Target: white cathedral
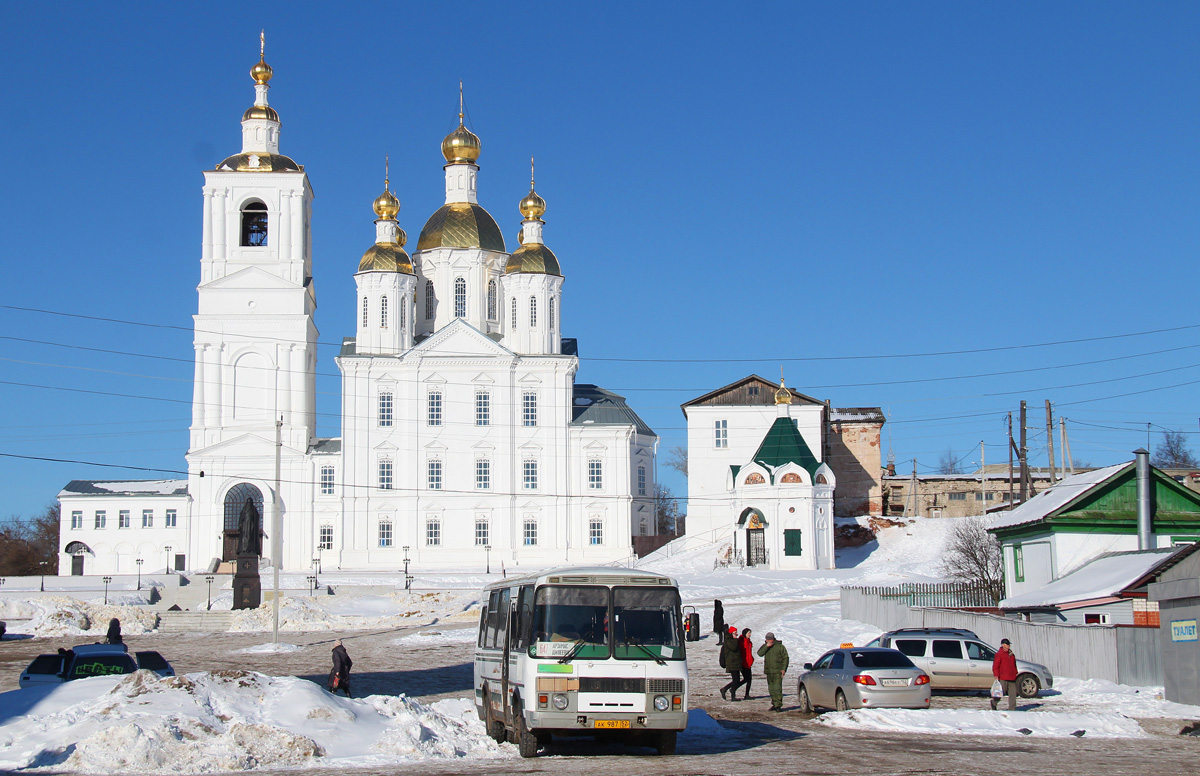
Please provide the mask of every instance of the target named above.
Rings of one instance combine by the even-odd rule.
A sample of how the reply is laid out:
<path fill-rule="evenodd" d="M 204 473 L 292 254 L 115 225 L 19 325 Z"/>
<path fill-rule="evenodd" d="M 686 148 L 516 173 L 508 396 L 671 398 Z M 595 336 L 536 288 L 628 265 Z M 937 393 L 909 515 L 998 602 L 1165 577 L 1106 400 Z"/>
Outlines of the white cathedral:
<path fill-rule="evenodd" d="M 317 337 L 311 251 L 312 191 L 305 168 L 280 153 L 280 117 L 267 101 L 272 71 L 262 57 L 252 69 L 256 101 L 242 116 L 242 150 L 205 173 L 198 313 L 194 318 L 195 374 L 186 481 L 71 481 L 61 493 L 60 574 L 113 574 L 146 570 L 212 571 L 235 556 L 240 535 L 238 517 L 248 499 L 259 509 L 264 561 L 290 571 L 346 569 L 396 571 L 406 555 L 422 568 L 606 563 L 631 556 L 631 535 L 655 532 L 653 496 L 657 436 L 616 394 L 574 380 L 579 364 L 574 341 L 560 335 L 563 277 L 556 255 L 543 243 L 545 201 L 532 190 L 518 205 L 523 218 L 519 247 L 509 254 L 496 221 L 477 201 L 480 141 L 462 122 L 443 141 L 446 199 L 424 225 L 411 258 L 396 217 L 401 205 L 387 182 L 375 202 L 375 240 L 356 266 L 356 336 L 344 338 L 336 363 L 341 371 L 341 439 L 315 436 Z"/>

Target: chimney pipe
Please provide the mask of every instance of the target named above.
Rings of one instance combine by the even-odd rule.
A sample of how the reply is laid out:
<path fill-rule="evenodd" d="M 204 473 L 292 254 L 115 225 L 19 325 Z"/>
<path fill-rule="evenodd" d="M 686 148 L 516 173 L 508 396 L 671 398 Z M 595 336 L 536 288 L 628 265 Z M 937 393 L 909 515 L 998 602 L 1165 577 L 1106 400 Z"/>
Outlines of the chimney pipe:
<path fill-rule="evenodd" d="M 1152 498 L 1149 456 L 1149 452 L 1142 447 L 1134 451 L 1135 457 L 1137 512 L 1138 550 L 1154 549 L 1154 539 L 1152 529 Z"/>

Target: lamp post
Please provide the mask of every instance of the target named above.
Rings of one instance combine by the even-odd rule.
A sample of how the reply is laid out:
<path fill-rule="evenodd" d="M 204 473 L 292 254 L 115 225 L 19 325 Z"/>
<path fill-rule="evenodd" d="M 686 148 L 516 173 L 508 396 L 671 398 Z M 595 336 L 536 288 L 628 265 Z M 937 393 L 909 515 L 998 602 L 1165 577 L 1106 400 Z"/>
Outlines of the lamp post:
<path fill-rule="evenodd" d="M 108 587 L 112 580 L 112 576 L 104 576 L 103 581 L 105 586 L 104 603 L 107 606 Z"/>
<path fill-rule="evenodd" d="M 164 547 L 164 551 L 166 556 L 166 573 L 170 575 L 170 556 L 172 548 L 170 545 Z"/>
<path fill-rule="evenodd" d="M 142 558 L 135 559 L 135 563 L 137 567 L 137 589 L 140 590 L 140 580 L 141 568 L 144 562 Z"/>
<path fill-rule="evenodd" d="M 45 591 L 44 584 L 45 568 L 49 561 L 40 561 L 39 564 L 41 577 L 40 584 L 40 591 L 43 592 Z"/>
<path fill-rule="evenodd" d="M 315 587 L 317 579 L 315 575 L 310 575 L 306 577 L 310 590 L 310 596 L 315 596 Z"/>
<path fill-rule="evenodd" d="M 485 553 L 485 559 L 486 569 L 485 573 L 490 574 L 490 544 L 484 545 Z"/>
<path fill-rule="evenodd" d="M 403 560 L 404 564 L 405 588 L 406 590 L 410 590 L 412 581 L 412 577 L 409 573 L 409 562 L 410 564 L 409 552 L 410 546 L 403 546 L 404 556 Z"/>
<path fill-rule="evenodd" d="M 211 586 L 214 580 L 214 576 L 206 576 L 205 580 L 207 584 L 208 595 L 208 599 L 207 603 L 206 610 L 211 610 Z"/>

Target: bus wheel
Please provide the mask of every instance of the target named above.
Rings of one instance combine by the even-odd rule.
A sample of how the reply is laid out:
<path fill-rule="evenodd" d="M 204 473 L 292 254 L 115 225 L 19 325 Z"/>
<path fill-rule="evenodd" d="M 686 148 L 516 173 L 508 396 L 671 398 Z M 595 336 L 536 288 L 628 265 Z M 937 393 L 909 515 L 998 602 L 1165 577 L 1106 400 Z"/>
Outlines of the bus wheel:
<path fill-rule="evenodd" d="M 530 758 L 535 757 L 539 748 L 539 742 L 537 737 L 528 729 L 526 721 L 523 714 L 523 710 L 518 709 L 517 714 L 517 744 L 520 756 L 524 758 Z"/>
<path fill-rule="evenodd" d="M 661 756 L 676 754 L 677 735 L 677 731 L 659 731 L 655 738 L 655 747 L 657 754 Z"/>
<path fill-rule="evenodd" d="M 498 743 L 504 743 L 506 740 L 506 733 L 503 723 L 495 720 L 493 714 L 490 695 L 485 693 L 483 698 L 486 730 L 489 736 Z"/>

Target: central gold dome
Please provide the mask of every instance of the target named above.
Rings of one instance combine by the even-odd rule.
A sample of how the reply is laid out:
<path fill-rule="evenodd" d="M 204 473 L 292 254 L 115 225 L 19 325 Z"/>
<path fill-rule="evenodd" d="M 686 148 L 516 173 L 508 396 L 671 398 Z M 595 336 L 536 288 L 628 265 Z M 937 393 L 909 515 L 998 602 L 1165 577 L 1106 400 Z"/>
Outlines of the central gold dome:
<path fill-rule="evenodd" d="M 505 245 L 500 229 L 490 214 L 479 205 L 470 203 L 450 203 L 439 208 L 428 220 L 422 230 L 418 239 L 417 251 L 421 251 L 445 247 L 454 248 L 478 248 L 499 252 L 505 252 Z"/>
<path fill-rule="evenodd" d="M 479 137 L 465 127 L 460 120 L 460 124 L 456 129 L 446 136 L 441 145 L 442 152 L 447 162 L 452 164 L 465 163 L 474 164 L 480 155 L 481 145 Z"/>

